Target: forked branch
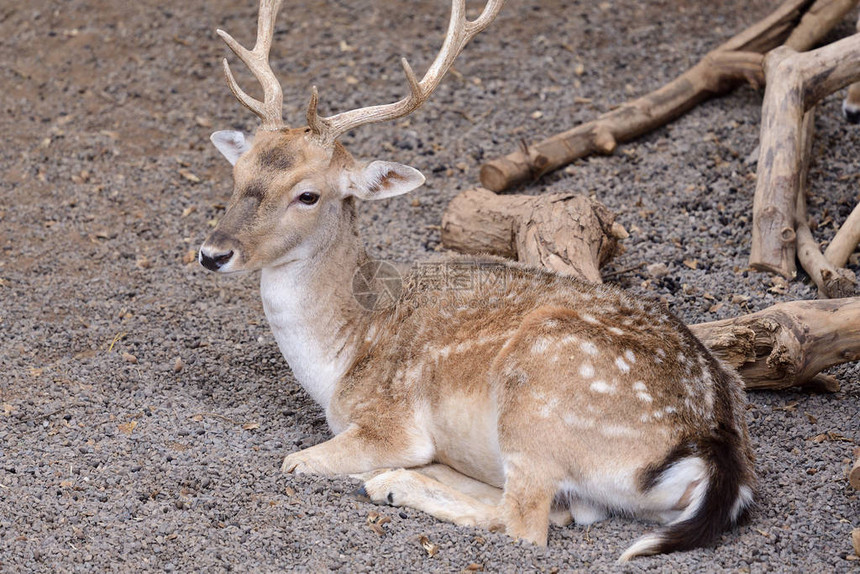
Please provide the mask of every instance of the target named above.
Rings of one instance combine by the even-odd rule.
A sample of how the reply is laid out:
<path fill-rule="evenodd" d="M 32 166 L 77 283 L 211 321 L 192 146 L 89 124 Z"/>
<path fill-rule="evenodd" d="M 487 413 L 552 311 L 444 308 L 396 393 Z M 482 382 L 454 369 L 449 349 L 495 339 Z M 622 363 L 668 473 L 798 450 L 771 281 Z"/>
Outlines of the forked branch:
<path fill-rule="evenodd" d="M 796 235 L 795 226 L 797 199 L 801 184 L 804 144 L 803 118 L 808 110 L 824 97 L 860 79 L 860 33 L 810 52 L 798 53 L 786 45 L 771 51 L 765 59 L 766 89 L 762 111 L 761 142 L 753 210 L 753 223 L 750 265 L 759 270 L 778 273 L 788 278 L 795 276 Z"/>
<path fill-rule="evenodd" d="M 215 30 L 232 51 L 236 54 L 255 76 L 262 86 L 264 95 L 263 101 L 254 99 L 239 87 L 230 69 L 227 59 L 223 60 L 224 71 L 229 87 L 236 98 L 262 120 L 262 128 L 268 130 L 275 130 L 285 127 L 282 115 L 283 94 L 281 86 L 270 67 L 269 54 L 272 42 L 275 22 L 282 0 L 261 0 L 259 9 L 257 39 L 252 51 L 245 48 L 226 32 L 220 29 Z"/>
<path fill-rule="evenodd" d="M 465 10 L 465 0 L 453 0 L 451 17 L 445 39 L 438 55 L 420 82 L 404 57 L 400 60 L 410 88 L 410 94 L 397 102 L 356 109 L 327 117 L 320 117 L 317 112 L 318 94 L 314 87 L 307 113 L 308 125 L 324 144 L 332 144 L 341 134 L 360 126 L 395 119 L 408 115 L 422 105 L 434 91 L 467 43 L 493 21 L 503 6 L 505 0 L 489 0 L 480 16 L 474 21 L 467 20 Z"/>

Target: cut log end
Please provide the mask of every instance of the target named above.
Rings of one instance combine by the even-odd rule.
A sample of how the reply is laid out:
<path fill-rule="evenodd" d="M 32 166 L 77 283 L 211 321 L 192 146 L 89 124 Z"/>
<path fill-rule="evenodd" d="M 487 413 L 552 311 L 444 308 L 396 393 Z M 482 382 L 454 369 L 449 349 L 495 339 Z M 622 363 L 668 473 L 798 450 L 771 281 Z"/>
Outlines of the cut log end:
<path fill-rule="evenodd" d="M 482 186 L 491 191 L 498 193 L 503 191 L 511 186 L 527 181 L 529 172 L 527 168 L 506 158 L 500 158 L 482 165 L 480 172 L 480 181 Z"/>
<path fill-rule="evenodd" d="M 854 296 L 856 289 L 856 278 L 854 273 L 847 269 L 839 268 L 832 271 L 824 269 L 821 274 L 822 284 L 820 289 L 823 296 L 829 298 L 842 298 Z"/>

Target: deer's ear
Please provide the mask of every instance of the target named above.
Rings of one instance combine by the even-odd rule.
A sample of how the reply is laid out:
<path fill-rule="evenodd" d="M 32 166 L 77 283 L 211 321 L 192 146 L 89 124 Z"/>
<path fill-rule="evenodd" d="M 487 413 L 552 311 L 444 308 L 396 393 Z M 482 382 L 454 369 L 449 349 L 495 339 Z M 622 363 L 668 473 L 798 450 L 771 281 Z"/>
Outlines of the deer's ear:
<path fill-rule="evenodd" d="M 374 200 L 388 198 L 406 193 L 422 185 L 425 180 L 424 176 L 417 170 L 411 167 L 397 163 L 382 161 L 374 161 L 363 167 L 350 172 L 348 190 L 349 194 L 364 200 Z"/>
<path fill-rule="evenodd" d="M 246 136 L 243 132 L 230 130 L 224 130 L 212 133 L 210 139 L 215 146 L 230 163 L 231 165 L 235 165 L 241 155 L 249 150 L 252 145 L 252 136 Z"/>

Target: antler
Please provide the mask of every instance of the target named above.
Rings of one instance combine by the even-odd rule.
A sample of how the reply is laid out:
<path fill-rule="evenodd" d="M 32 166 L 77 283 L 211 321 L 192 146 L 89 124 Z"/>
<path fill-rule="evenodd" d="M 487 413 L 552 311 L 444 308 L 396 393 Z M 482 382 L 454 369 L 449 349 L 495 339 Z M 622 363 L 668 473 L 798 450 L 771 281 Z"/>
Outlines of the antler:
<path fill-rule="evenodd" d="M 230 69 L 227 59 L 223 60 L 224 71 L 229 87 L 236 98 L 245 106 L 262 119 L 262 128 L 269 130 L 277 130 L 286 126 L 282 117 L 283 94 L 282 89 L 271 68 L 268 59 L 273 36 L 274 24 L 282 0 L 261 0 L 259 9 L 257 39 L 253 50 L 247 50 L 226 32 L 220 29 L 216 31 L 230 48 L 245 64 L 258 80 L 263 88 L 264 100 L 260 101 L 252 98 L 239 87 Z"/>
<path fill-rule="evenodd" d="M 313 90 L 307 113 L 308 125 L 324 144 L 331 144 L 343 133 L 362 125 L 390 120 L 402 117 L 414 111 L 424 103 L 439 84 L 459 54 L 468 42 L 491 23 L 504 5 L 505 0 L 489 0 L 480 16 L 475 21 L 467 21 L 465 13 L 465 0 L 453 0 L 451 18 L 445 39 L 438 55 L 420 82 L 404 57 L 401 61 L 411 91 L 410 95 L 395 103 L 374 106 L 356 109 L 328 117 L 321 117 L 317 114 L 318 96 L 316 86 Z"/>

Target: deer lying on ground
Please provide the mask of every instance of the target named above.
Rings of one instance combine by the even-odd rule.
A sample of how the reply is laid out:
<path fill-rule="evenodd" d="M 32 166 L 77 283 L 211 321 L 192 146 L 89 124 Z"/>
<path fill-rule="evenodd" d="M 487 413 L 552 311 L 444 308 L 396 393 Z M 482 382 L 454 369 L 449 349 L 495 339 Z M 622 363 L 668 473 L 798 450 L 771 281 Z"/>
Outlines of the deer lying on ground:
<path fill-rule="evenodd" d="M 449 28 L 440 52 L 420 82 L 403 59 L 411 94 L 399 102 L 319 117 L 315 88 L 307 112 L 308 127 L 289 129 L 282 120 L 282 91 L 267 59 L 280 0 L 261 0 L 256 47 L 247 51 L 225 32 L 217 31 L 263 85 L 264 100 L 251 99 L 237 84 L 225 59 L 224 67 L 229 86 L 240 102 L 262 118 L 262 125 L 252 139 L 239 132 L 215 132 L 211 140 L 233 165 L 234 189 L 228 209 L 200 249 L 199 260 L 209 270 L 225 273 L 260 270 L 263 306 L 279 347 L 299 382 L 323 409 L 334 438 L 285 457 L 283 472 L 340 475 L 364 473 L 363 493 L 375 503 L 410 506 L 454 523 L 501 530 L 514 537 L 546 545 L 549 519 L 589 524 L 615 512 L 653 519 L 666 525 L 629 546 L 620 559 L 702 546 L 739 520 L 751 507 L 755 477 L 745 417 L 745 397 L 739 377 L 713 357 L 678 319 L 657 307 L 610 286 L 593 284 L 498 259 L 448 258 L 442 274 L 418 270 L 406 279 L 400 295 L 387 306 L 363 306 L 350 288 L 359 275 L 372 290 L 391 278 L 364 273 L 368 260 L 356 226 L 357 200 L 380 200 L 409 192 L 425 181 L 414 168 L 386 161 L 357 162 L 336 139 L 343 133 L 362 125 L 402 117 L 418 108 L 430 95 L 467 42 L 494 19 L 504 0 L 490 0 L 477 20 L 466 20 L 464 0 L 454 0 Z M 482 281 L 481 273 L 492 273 L 494 281 Z"/>

